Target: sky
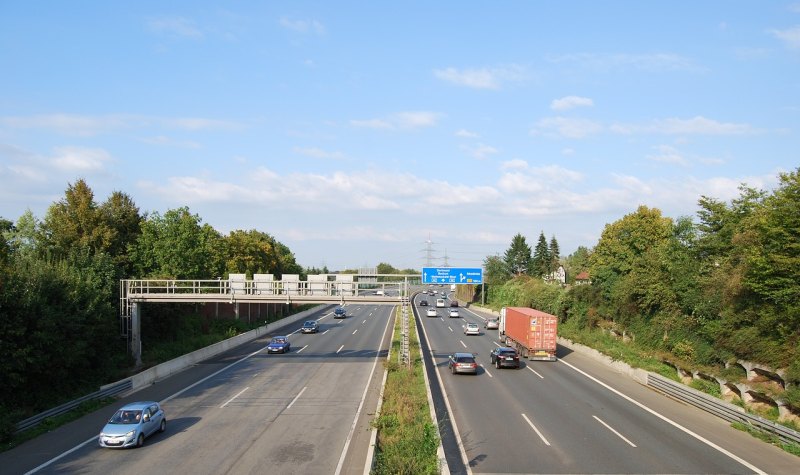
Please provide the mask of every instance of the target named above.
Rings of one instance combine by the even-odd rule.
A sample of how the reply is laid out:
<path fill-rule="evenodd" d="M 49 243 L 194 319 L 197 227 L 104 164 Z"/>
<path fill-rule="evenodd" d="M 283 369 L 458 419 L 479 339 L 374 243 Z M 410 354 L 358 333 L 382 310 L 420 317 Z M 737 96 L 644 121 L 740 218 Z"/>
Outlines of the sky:
<path fill-rule="evenodd" d="M 800 164 L 800 2 L 727 0 L 430 2 L 230 1 L 42 2 L 0 1 L 0 217 L 15 221 L 28 209 L 40 220 L 76 180 L 85 179 L 100 204 L 116 190 L 128 194 L 144 214 L 185 207 L 224 235 L 236 229 L 265 231 L 289 247 L 301 266 L 342 270 L 388 263 L 400 269 L 428 266 L 480 267 L 485 257 L 504 253 L 518 232 L 534 247 L 541 233 L 558 241 L 562 256 L 596 245 L 605 226 L 646 205 L 669 217 L 696 216 L 701 195 L 725 201 L 738 197 L 740 184 L 766 190 L 775 188 L 780 173 L 795 171 Z"/>

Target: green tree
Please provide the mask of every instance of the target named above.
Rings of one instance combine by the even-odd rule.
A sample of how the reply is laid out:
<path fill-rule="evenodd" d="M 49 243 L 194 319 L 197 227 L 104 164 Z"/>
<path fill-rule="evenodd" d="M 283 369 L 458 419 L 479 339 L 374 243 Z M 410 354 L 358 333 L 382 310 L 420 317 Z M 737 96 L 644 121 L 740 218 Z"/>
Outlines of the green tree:
<path fill-rule="evenodd" d="M 624 280 L 635 270 L 640 271 L 646 267 L 652 267 L 658 260 L 658 254 L 646 254 L 653 248 L 665 244 L 672 232 L 672 219 L 662 217 L 660 210 L 641 206 L 636 211 L 611 224 L 606 225 L 599 241 L 590 257 L 590 272 L 594 284 L 601 288 L 605 302 L 609 304 L 608 311 L 616 314 L 624 320 L 637 316 L 637 309 L 628 305 L 631 301 L 641 297 L 641 290 L 637 290 L 636 282 Z"/>
<path fill-rule="evenodd" d="M 546 239 L 542 230 L 539 237 L 533 253 L 529 274 L 534 277 L 540 277 L 548 275 L 552 272 L 552 260 Z"/>
<path fill-rule="evenodd" d="M 517 276 L 528 273 L 531 267 L 531 248 L 526 242 L 525 237 L 518 233 L 512 239 L 511 245 L 504 255 L 503 259 L 507 270 L 509 274 Z"/>
<path fill-rule="evenodd" d="M 139 277 L 150 277 L 184 279 L 207 279 L 222 276 L 225 266 L 225 243 L 220 234 L 207 224 L 202 224 L 199 215 L 191 214 L 187 206 L 177 209 L 169 210 L 162 216 L 156 212 L 146 218 L 141 224 L 141 234 L 129 252 L 135 272 Z"/>
<path fill-rule="evenodd" d="M 94 193 L 82 178 L 74 184 L 69 185 L 62 200 L 50 206 L 41 227 L 45 252 L 55 258 L 64 258 L 74 251 L 85 248 L 92 253 L 103 252 L 108 250 L 114 237 L 114 231 L 107 226 L 102 217 L 94 200 Z"/>
<path fill-rule="evenodd" d="M 779 187 L 763 201 L 763 206 L 751 215 L 745 223 L 745 232 L 741 239 L 743 245 L 746 270 L 743 276 L 743 285 L 756 299 L 755 303 L 759 308 L 758 330 L 762 333 L 767 333 L 781 342 L 800 339 L 800 169 L 793 172 L 779 174 Z"/>
<path fill-rule="evenodd" d="M 548 253 L 550 257 L 550 272 L 556 271 L 561 263 L 560 248 L 555 236 L 554 234 L 550 240 L 548 249 Z"/>
<path fill-rule="evenodd" d="M 98 210 L 102 224 L 110 230 L 109 239 L 104 250 L 111 256 L 118 268 L 121 276 L 128 276 L 133 271 L 128 254 L 128 248 L 136 242 L 141 232 L 142 217 L 137 206 L 129 195 L 119 191 L 114 191 L 106 201 L 101 204 Z"/>
<path fill-rule="evenodd" d="M 574 278 L 581 272 L 588 271 L 589 267 L 589 259 L 590 253 L 589 249 L 584 246 L 579 246 L 575 251 L 564 259 L 564 264 L 567 275 L 568 282 L 574 282 Z"/>
<path fill-rule="evenodd" d="M 281 272 L 282 265 L 275 239 L 266 233 L 255 230 L 244 231 L 239 229 L 232 232 L 225 238 L 227 245 L 226 269 L 228 273 L 245 273 L 252 277 L 255 273 L 273 274 Z"/>

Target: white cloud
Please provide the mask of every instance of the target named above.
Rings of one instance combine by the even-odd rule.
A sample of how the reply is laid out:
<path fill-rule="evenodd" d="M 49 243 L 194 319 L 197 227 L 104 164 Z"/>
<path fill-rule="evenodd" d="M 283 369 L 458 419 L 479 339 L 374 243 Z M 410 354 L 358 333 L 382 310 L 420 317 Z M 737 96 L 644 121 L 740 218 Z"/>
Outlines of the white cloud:
<path fill-rule="evenodd" d="M 527 161 L 519 159 L 514 159 L 512 160 L 503 162 L 501 165 L 501 170 L 518 169 L 527 169 L 529 166 Z"/>
<path fill-rule="evenodd" d="M 107 162 L 111 160 L 110 154 L 103 149 L 75 147 L 60 147 L 55 149 L 55 155 L 51 160 L 54 166 L 62 170 L 72 172 L 86 172 L 102 170 Z"/>
<path fill-rule="evenodd" d="M 411 129 L 436 126 L 442 114 L 434 112 L 426 111 L 409 111 L 407 112 L 400 112 L 385 118 L 377 118 L 362 120 L 350 120 L 350 124 L 355 127 L 366 128 L 389 130 L 400 129 Z"/>
<path fill-rule="evenodd" d="M 461 149 L 465 151 L 474 158 L 481 160 L 486 159 L 490 155 L 499 153 L 499 150 L 491 146 L 484 144 L 480 143 L 474 146 L 470 146 L 462 145 Z"/>
<path fill-rule="evenodd" d="M 292 19 L 285 16 L 280 19 L 279 23 L 283 28 L 300 33 L 313 33 L 318 35 L 322 35 L 326 33 L 326 30 L 323 24 L 316 20 L 304 20 Z"/>
<path fill-rule="evenodd" d="M 800 26 L 795 26 L 788 29 L 781 30 L 775 29 L 771 29 L 767 31 L 778 39 L 782 41 L 788 48 L 793 49 L 800 49 Z"/>
<path fill-rule="evenodd" d="M 455 134 L 456 136 L 464 138 L 479 138 L 480 136 L 479 134 L 463 129 L 459 129 Z"/>
<path fill-rule="evenodd" d="M 577 139 L 586 137 L 603 131 L 603 127 L 600 123 L 586 119 L 557 117 L 552 117 L 539 120 L 530 131 L 531 135 L 557 136 Z"/>
<path fill-rule="evenodd" d="M 147 24 L 152 31 L 159 33 L 165 33 L 190 38 L 200 38 L 204 35 L 191 19 L 180 17 L 162 17 L 149 20 Z"/>
<path fill-rule="evenodd" d="M 675 118 L 656 120 L 648 124 L 615 124 L 610 127 L 611 131 L 622 134 L 656 134 L 679 135 L 741 135 L 754 133 L 757 131 L 748 124 L 725 123 L 699 116 L 688 119 L 681 119 Z"/>
<path fill-rule="evenodd" d="M 524 69 L 516 65 L 512 65 L 508 67 L 494 68 L 468 69 L 461 70 L 451 67 L 434 70 L 434 76 L 441 80 L 449 82 L 458 85 L 478 89 L 500 89 L 503 83 L 523 80 L 525 77 Z"/>
<path fill-rule="evenodd" d="M 670 164 L 685 166 L 688 165 L 687 160 L 673 147 L 666 145 L 659 145 L 653 147 L 657 152 L 656 154 L 647 156 L 648 160 Z"/>
<path fill-rule="evenodd" d="M 565 156 L 569 156 L 574 155 L 575 151 L 573 148 L 570 148 L 568 147 L 561 150 L 561 154 Z"/>
<path fill-rule="evenodd" d="M 498 185 L 501 190 L 507 193 L 518 193 L 524 195 L 543 193 L 547 195 L 568 187 L 583 180 L 583 175 L 578 172 L 555 165 L 551 165 L 539 167 L 531 167 L 525 162 L 520 159 L 505 163 L 502 169 L 516 171 L 504 173 L 501 177 Z"/>
<path fill-rule="evenodd" d="M 592 99 L 583 97 L 575 96 L 567 96 L 562 98 L 553 100 L 550 107 L 553 110 L 560 111 L 564 111 L 572 109 L 578 107 L 584 107 L 593 106 L 594 104 Z"/>

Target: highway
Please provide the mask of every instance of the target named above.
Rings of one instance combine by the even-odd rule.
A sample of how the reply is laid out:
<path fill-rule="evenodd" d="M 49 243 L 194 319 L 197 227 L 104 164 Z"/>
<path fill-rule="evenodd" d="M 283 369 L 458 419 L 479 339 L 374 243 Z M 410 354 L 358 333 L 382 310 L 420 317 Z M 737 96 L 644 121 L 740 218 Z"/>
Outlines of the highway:
<path fill-rule="evenodd" d="M 490 365 L 490 351 L 497 346 L 497 331 L 483 329 L 486 316 L 464 308 L 459 308 L 460 318 L 448 318 L 448 308 L 437 308 L 439 317 L 425 317 L 426 307 L 416 306 L 419 318 L 430 347 L 423 343 L 436 368 L 456 431 L 454 435 L 462 449 L 461 460 L 453 460 L 453 451 L 448 452 L 448 463 L 454 472 L 485 473 L 756 473 L 797 473 L 800 466 L 796 458 L 730 427 L 712 416 L 664 397 L 581 355 L 560 347 L 558 362 L 523 362 L 521 369 L 497 369 Z M 477 375 L 453 375 L 447 369 L 447 356 L 457 351 L 476 354 L 480 367 Z M 467 322 L 477 322 L 483 330 L 481 336 L 465 336 L 461 327 Z M 436 296 L 417 295 L 415 305 L 423 298 L 433 305 Z"/>
<path fill-rule="evenodd" d="M 130 400 L 151 399 L 162 402 L 168 419 L 167 432 L 149 437 L 142 449 L 113 450 L 98 448 L 95 437 L 102 427 L 97 416 L 78 421 L 79 432 L 65 429 L 61 437 L 71 437 L 71 452 L 51 463 L 45 463 L 60 454 L 52 453 L 38 454 L 37 444 L 25 444 L 9 452 L 22 451 L 16 455 L 8 452 L 2 455 L 3 472 L 13 467 L 13 460 L 25 460 L 28 466 L 21 466 L 7 473 L 22 473 L 40 466 L 36 473 L 113 473 L 117 474 L 172 473 L 216 474 L 279 473 L 318 474 L 363 473 L 369 444 L 369 421 L 375 411 L 391 329 L 390 318 L 393 305 L 347 305 L 347 319 L 333 319 L 330 312 L 316 316 L 320 324 L 320 333 L 304 334 L 297 332 L 302 322 L 284 330 L 289 336 L 292 347 L 288 354 L 266 354 L 267 340 L 261 339 L 227 354 L 191 368 L 105 409 L 101 420 L 107 419 L 121 404 Z"/>

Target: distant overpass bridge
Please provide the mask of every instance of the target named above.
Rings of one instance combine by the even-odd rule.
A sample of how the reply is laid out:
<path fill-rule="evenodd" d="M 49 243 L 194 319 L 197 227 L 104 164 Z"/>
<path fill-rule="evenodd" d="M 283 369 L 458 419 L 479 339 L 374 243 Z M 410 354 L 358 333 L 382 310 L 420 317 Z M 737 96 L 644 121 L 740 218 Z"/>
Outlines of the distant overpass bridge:
<path fill-rule="evenodd" d="M 122 335 L 128 338 L 130 349 L 137 363 L 141 363 L 141 303 L 274 303 L 299 304 L 312 303 L 341 305 L 355 302 L 373 304 L 408 304 L 410 285 L 421 284 L 421 274 L 332 274 L 308 275 L 306 280 L 301 280 L 298 274 L 286 274 L 276 280 L 272 274 L 255 274 L 252 279 L 247 279 L 245 274 L 230 274 L 228 279 L 201 279 L 189 280 L 167 279 L 124 279 L 120 281 L 120 312 Z"/>

